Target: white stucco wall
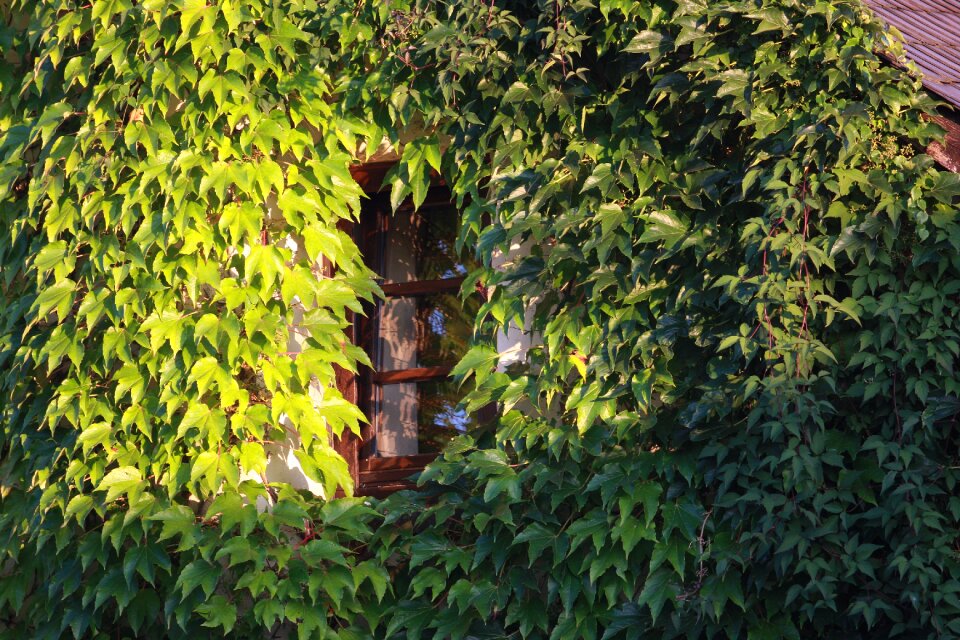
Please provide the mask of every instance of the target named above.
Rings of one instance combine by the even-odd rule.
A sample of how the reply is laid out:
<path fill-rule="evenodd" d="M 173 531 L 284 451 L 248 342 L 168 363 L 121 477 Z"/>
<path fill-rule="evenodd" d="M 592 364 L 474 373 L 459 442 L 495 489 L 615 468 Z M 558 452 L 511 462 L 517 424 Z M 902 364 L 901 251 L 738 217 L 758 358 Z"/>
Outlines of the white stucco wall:
<path fill-rule="evenodd" d="M 525 360 L 528 349 L 533 345 L 534 338 L 528 327 L 532 324 L 532 312 L 528 310 L 524 319 L 525 327 L 520 327 L 511 322 L 505 331 L 500 332 L 497 337 L 497 350 L 501 355 L 498 365 L 501 370 L 511 365 Z M 501 269 L 511 264 L 517 259 L 529 255 L 533 241 L 529 240 L 522 244 L 514 244 L 505 252 L 497 250 L 492 257 L 492 264 L 495 269 Z"/>
<path fill-rule="evenodd" d="M 288 436 L 287 441 L 269 444 L 265 448 L 267 459 L 265 481 L 288 483 L 295 488 L 309 491 L 315 495 L 325 497 L 322 484 L 309 478 L 304 471 L 302 465 L 293 453 L 299 448 L 300 443 L 287 416 L 281 415 L 280 421 L 287 429 Z M 294 355 L 303 351 L 305 337 L 299 331 L 291 330 L 288 337 L 287 350 Z M 311 383 L 309 392 L 315 406 L 319 406 L 323 397 L 323 390 L 316 380 Z M 291 250 L 294 256 L 301 257 L 297 255 L 302 251 L 302 243 L 289 236 L 285 241 L 285 247 Z M 303 314 L 302 306 L 294 310 L 294 328 L 302 320 Z M 299 298 L 295 296 L 294 300 L 299 304 Z"/>

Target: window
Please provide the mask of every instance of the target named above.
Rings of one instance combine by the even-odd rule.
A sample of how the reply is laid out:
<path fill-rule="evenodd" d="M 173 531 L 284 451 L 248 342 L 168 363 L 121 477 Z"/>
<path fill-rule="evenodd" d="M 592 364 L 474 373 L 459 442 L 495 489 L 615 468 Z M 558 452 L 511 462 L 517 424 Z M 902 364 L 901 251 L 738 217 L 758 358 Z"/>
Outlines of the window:
<path fill-rule="evenodd" d="M 341 387 L 347 397 L 356 401 L 369 420 L 359 440 L 347 434 L 341 448 L 351 466 L 358 493 L 375 495 L 410 486 L 408 478 L 432 460 L 449 440 L 471 428 L 478 418 L 458 407 L 462 394 L 449 376 L 451 369 L 466 352 L 482 299 L 479 294 L 462 301 L 458 295 L 465 276 L 477 266 L 471 259 L 456 254 L 455 243 L 460 218 L 445 187 L 432 187 L 423 205 L 415 212 L 411 203 L 404 203 L 395 213 L 391 211 L 388 194 L 376 194 L 364 203 L 360 221 L 352 232 L 369 265 L 380 277 L 385 299 L 367 308 L 367 315 L 354 317 L 353 340 L 369 354 L 375 369 L 363 369 L 358 376 L 343 375 Z"/>

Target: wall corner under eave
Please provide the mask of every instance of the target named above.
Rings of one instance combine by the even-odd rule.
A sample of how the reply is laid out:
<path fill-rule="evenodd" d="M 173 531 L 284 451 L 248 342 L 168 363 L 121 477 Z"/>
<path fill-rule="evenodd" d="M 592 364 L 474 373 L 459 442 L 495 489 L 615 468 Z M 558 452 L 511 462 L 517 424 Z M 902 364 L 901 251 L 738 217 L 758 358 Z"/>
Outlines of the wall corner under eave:
<path fill-rule="evenodd" d="M 935 118 L 936 122 L 946 130 L 946 135 L 943 141 L 936 141 L 927 146 L 927 154 L 947 170 L 960 174 L 960 114 L 953 111 L 942 110 L 941 115 Z"/>

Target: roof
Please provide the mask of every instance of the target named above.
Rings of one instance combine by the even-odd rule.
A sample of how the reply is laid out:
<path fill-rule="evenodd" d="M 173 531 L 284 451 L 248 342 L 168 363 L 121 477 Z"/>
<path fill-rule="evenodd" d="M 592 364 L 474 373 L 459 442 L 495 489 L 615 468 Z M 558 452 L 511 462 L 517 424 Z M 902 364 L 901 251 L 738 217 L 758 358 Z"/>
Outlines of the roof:
<path fill-rule="evenodd" d="M 865 0 L 866 4 L 884 21 L 901 32 L 905 38 L 907 56 L 914 62 L 923 75 L 922 79 L 924 86 L 955 106 L 960 107 L 960 0 Z"/>

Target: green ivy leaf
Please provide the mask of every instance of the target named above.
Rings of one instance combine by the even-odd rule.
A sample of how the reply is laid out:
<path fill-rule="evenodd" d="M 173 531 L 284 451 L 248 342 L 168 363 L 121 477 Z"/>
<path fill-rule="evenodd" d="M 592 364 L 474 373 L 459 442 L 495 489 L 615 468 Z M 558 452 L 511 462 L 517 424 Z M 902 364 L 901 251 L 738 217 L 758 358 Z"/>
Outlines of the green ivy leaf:
<path fill-rule="evenodd" d="M 223 627 L 223 633 L 230 633 L 236 624 L 237 618 L 237 607 L 225 597 L 220 595 L 215 595 L 210 601 L 197 607 L 197 611 L 204 619 L 203 626 L 213 628 Z"/>
<path fill-rule="evenodd" d="M 58 318 L 66 319 L 73 304 L 74 296 L 78 285 L 72 280 L 66 278 L 43 290 L 37 298 L 35 305 L 38 316 L 42 317 L 47 315 L 51 310 L 56 309 Z"/>
<path fill-rule="evenodd" d="M 129 494 L 141 488 L 143 484 L 143 478 L 140 470 L 135 467 L 127 466 L 122 466 L 117 468 L 113 469 L 104 476 L 97 486 L 96 491 L 107 491 L 105 501 L 109 503 L 114 501 L 122 495 Z"/>
<path fill-rule="evenodd" d="M 207 598 L 211 596 L 219 579 L 221 572 L 219 565 L 203 560 L 197 560 L 184 567 L 177 580 L 177 586 L 182 592 L 184 599 L 199 585 Z"/>
<path fill-rule="evenodd" d="M 642 243 L 663 243 L 665 249 L 670 250 L 686 238 L 689 232 L 688 223 L 681 218 L 675 211 L 663 210 L 644 215 L 646 222 L 643 233 L 638 241 Z"/>

